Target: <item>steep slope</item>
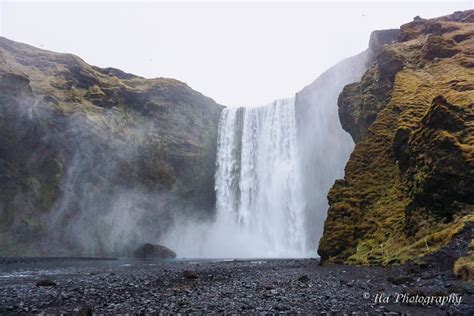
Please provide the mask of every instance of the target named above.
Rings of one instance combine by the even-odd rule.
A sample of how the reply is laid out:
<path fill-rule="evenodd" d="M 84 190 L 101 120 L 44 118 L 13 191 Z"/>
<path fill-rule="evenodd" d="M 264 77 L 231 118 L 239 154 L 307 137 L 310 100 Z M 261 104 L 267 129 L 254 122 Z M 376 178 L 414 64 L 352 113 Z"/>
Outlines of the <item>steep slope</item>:
<path fill-rule="evenodd" d="M 328 196 L 330 207 L 318 251 L 323 261 L 363 264 L 392 264 L 414 259 L 437 250 L 447 244 L 459 233 L 471 229 L 473 223 L 474 181 L 474 139 L 473 135 L 474 95 L 474 11 L 470 10 L 431 20 L 418 18 L 402 26 L 396 42 L 384 46 L 360 81 L 346 86 L 338 98 L 339 114 L 343 128 L 350 133 L 357 144 L 346 166 L 344 179 L 336 181 Z M 463 245 L 473 238 L 471 232 L 465 240 L 459 240 L 461 252 L 468 248 Z"/>
<path fill-rule="evenodd" d="M 192 202 L 194 215 L 209 216 L 215 202 L 214 189 L 214 173 L 218 117 L 222 108 L 212 100 L 191 89 L 184 83 L 171 79 L 146 79 L 111 68 L 103 69 L 89 65 L 76 56 L 49 52 L 0 37 L 0 245 L 0 254 L 61 254 L 64 249 L 70 249 L 73 254 L 104 254 L 121 251 L 133 242 L 154 241 L 172 223 L 173 215 L 190 213 L 189 206 Z"/>

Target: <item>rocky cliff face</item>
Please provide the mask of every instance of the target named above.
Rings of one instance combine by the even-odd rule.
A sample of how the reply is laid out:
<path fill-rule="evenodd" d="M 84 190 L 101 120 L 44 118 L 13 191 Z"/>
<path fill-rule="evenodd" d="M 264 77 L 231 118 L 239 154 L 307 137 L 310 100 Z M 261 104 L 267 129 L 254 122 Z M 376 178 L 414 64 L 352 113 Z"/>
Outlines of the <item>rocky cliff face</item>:
<path fill-rule="evenodd" d="M 170 79 L 146 79 L 111 68 L 104 69 L 91 66 L 74 55 L 54 53 L 0 38 L 0 245 L 0 255 L 62 254 L 63 249 L 71 249 L 68 254 L 105 254 L 122 251 L 129 243 L 156 240 L 162 231 L 171 224 L 175 215 L 192 212 L 209 217 L 214 204 L 214 173 L 218 119 L 222 107 L 181 82 Z M 187 206 L 193 204 L 193 212 Z"/>
<path fill-rule="evenodd" d="M 393 264 L 416 258 L 437 250 L 447 244 L 460 232 L 471 229 L 474 218 L 474 155 L 474 10 L 429 20 L 418 18 L 402 26 L 395 42 L 383 46 L 376 55 L 373 64 L 365 73 L 360 81 L 346 86 L 338 98 L 339 114 L 343 128 L 350 133 L 357 144 L 346 166 L 344 179 L 336 181 L 328 196 L 330 207 L 318 251 L 323 261 L 363 264 Z M 468 239 L 459 243 L 469 243 Z"/>

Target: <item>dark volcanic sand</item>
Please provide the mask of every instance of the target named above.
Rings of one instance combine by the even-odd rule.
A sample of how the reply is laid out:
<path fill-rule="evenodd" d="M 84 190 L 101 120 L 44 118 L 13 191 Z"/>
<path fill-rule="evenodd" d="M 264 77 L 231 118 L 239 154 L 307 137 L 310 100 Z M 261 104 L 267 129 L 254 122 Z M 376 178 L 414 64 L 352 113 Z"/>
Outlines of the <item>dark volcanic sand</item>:
<path fill-rule="evenodd" d="M 212 261 L 208 260 L 145 261 L 118 259 L 87 260 L 83 259 L 0 259 L 0 314 L 37 313 L 73 313 L 88 305 L 94 313 L 112 314 L 117 313 L 178 312 L 257 313 L 296 312 L 354 312 L 391 315 L 390 311 L 414 314 L 431 315 L 454 313 L 455 314 L 472 315 L 474 311 L 473 289 L 471 284 L 454 279 L 449 271 L 442 272 L 432 267 L 427 269 L 413 266 L 393 269 L 346 266 L 319 266 L 317 260 L 309 259 Z M 458 292 L 463 300 L 457 307 L 450 303 L 440 307 L 434 303 L 427 306 L 396 303 L 394 294 L 406 292 L 415 295 L 447 295 Z M 50 287 L 37 287 L 36 283 L 43 279 L 50 279 L 58 284 Z M 409 276 L 412 280 L 397 280 L 404 283 L 396 286 L 386 279 L 401 276 Z M 374 297 L 379 292 L 389 296 L 390 302 L 374 302 Z M 186 279 L 182 274 L 186 269 L 197 273 L 198 279 Z"/>

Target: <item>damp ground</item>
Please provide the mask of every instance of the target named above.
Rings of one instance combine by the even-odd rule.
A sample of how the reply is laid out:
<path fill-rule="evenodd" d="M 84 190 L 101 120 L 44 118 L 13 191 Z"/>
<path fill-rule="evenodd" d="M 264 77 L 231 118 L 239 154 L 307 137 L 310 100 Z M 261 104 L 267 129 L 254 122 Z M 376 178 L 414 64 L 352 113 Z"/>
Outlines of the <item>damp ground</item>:
<path fill-rule="evenodd" d="M 100 258 L 10 258 L 0 260 L 0 314 L 39 313 L 70 314 L 75 312 L 104 314 L 170 312 L 239 313 L 312 313 L 316 312 L 395 315 L 401 313 L 415 315 L 442 315 L 451 314 L 472 315 L 474 311 L 473 285 L 456 279 L 449 270 L 440 269 L 433 265 L 417 266 L 412 265 L 392 268 L 346 266 L 342 265 L 320 266 L 318 259 L 180 260 L 162 261 Z"/>

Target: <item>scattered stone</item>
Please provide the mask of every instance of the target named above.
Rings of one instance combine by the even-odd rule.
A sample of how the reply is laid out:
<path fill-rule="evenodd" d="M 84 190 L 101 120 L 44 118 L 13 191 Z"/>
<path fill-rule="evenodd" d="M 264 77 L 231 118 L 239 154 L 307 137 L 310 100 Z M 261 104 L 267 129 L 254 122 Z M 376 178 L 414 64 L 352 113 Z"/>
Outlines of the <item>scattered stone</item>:
<path fill-rule="evenodd" d="M 276 287 L 272 284 L 266 284 L 262 286 L 267 290 L 271 290 L 275 288 Z"/>
<path fill-rule="evenodd" d="M 305 283 L 309 281 L 310 279 L 307 275 L 303 275 L 299 277 L 298 280 L 299 281 Z"/>
<path fill-rule="evenodd" d="M 397 277 L 390 277 L 386 280 L 395 285 L 399 285 L 413 282 L 414 281 L 412 277 L 406 276 L 401 276 Z"/>
<path fill-rule="evenodd" d="M 85 270 L 80 264 L 64 274 L 55 274 L 54 279 L 61 288 L 31 292 L 31 281 L 20 277 L 0 279 L 0 314 L 67 314 L 78 315 L 105 314 L 204 313 L 209 314 L 220 313 L 243 314 L 310 313 L 315 309 L 331 311 L 353 310 L 361 314 L 372 313 L 377 309 L 384 315 L 401 307 L 374 301 L 376 293 L 407 293 L 411 296 L 422 295 L 447 295 L 454 293 L 464 296 L 460 306 L 448 306 L 447 310 L 455 314 L 467 314 L 474 301 L 464 282 L 447 273 L 437 270 L 438 277 L 430 280 L 419 279 L 403 289 L 386 281 L 388 277 L 400 277 L 408 267 L 404 266 L 393 268 L 344 266 L 346 274 L 342 275 L 341 266 L 336 265 L 320 267 L 314 261 L 302 259 L 295 269 L 295 260 L 273 260 L 258 266 L 245 261 L 220 263 L 202 262 L 200 270 L 194 270 L 195 265 L 180 261 L 151 265 L 147 261 L 137 260 L 131 264 L 133 268 L 123 268 L 120 263 L 103 269 Z M 425 307 L 407 304 L 402 307 L 406 312 L 415 314 Z M 426 313 L 437 315 L 441 310 L 433 305 Z M 184 275 L 199 276 L 199 282 L 187 279 Z M 58 269 L 54 263 L 46 270 Z M 88 273 L 92 271 L 97 272 L 93 279 Z M 215 280 L 211 281 L 209 275 L 215 276 Z M 233 279 L 225 278 L 232 273 Z M 369 298 L 365 298 L 365 293 L 369 293 Z M 367 283 L 369 276 L 372 281 Z"/>

